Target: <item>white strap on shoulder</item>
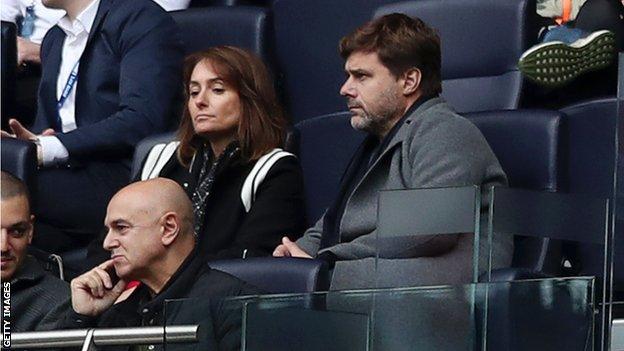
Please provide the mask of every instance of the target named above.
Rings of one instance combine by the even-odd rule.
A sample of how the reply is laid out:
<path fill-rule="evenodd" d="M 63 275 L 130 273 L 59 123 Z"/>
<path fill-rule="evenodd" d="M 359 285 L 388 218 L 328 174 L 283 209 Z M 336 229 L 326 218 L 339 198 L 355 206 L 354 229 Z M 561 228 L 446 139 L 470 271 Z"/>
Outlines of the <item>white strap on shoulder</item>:
<path fill-rule="evenodd" d="M 252 204 L 255 199 L 256 191 L 273 165 L 281 158 L 289 156 L 296 157 L 292 154 L 281 149 L 277 148 L 267 154 L 259 158 L 255 165 L 245 180 L 241 192 L 241 199 L 247 213 L 250 211 Z"/>
<path fill-rule="evenodd" d="M 142 170 L 141 176 L 141 180 L 152 179 L 158 177 L 160 172 L 168 161 L 174 155 L 177 148 L 179 144 L 179 141 L 175 141 L 167 143 L 168 144 L 163 143 L 153 146 L 148 155 L 144 166 Z"/>

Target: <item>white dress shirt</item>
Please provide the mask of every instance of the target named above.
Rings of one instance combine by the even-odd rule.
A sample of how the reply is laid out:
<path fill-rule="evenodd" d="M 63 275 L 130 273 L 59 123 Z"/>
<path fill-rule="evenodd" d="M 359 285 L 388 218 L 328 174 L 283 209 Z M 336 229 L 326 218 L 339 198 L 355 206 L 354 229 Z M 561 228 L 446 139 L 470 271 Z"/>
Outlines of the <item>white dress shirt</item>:
<path fill-rule="evenodd" d="M 53 26 L 65 15 L 65 11 L 47 8 L 42 4 L 41 0 L 2 0 L 0 7 L 0 16 L 2 21 L 6 21 L 16 23 L 17 18 L 26 16 L 26 7 L 33 5 L 35 17 L 33 32 L 29 40 L 35 43 L 40 44 L 48 30 Z"/>
<path fill-rule="evenodd" d="M 171 11 L 182 10 L 188 8 L 189 5 L 191 0 L 154 0 L 154 1 L 167 11 Z"/>
<path fill-rule="evenodd" d="M 98 7 L 100 0 L 93 0 L 72 22 L 67 15 L 60 19 L 58 26 L 65 32 L 66 36 L 62 50 L 62 58 L 57 81 L 56 92 L 57 102 L 61 97 L 62 93 L 75 66 L 78 68 L 78 77 L 80 76 L 79 65 L 80 58 L 86 46 L 91 29 L 96 16 Z M 51 136 L 40 136 L 39 139 L 42 150 L 43 166 L 49 166 L 66 162 L 69 157 L 68 151 L 58 138 Z M 76 91 L 79 83 L 77 79 L 74 85 L 68 96 L 59 110 L 63 133 L 69 132 L 76 129 L 75 104 Z"/>

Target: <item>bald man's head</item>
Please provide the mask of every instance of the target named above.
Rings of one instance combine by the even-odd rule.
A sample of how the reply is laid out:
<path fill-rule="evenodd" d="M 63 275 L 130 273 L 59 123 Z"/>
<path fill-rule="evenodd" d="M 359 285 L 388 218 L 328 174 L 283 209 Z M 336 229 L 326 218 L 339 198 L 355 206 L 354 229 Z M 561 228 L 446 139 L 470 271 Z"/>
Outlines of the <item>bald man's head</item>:
<path fill-rule="evenodd" d="M 109 203 L 109 208 L 121 202 L 131 206 L 140 214 L 145 215 L 162 214 L 168 212 L 174 212 L 178 214 L 180 218 L 181 230 L 182 235 L 192 234 L 193 228 L 193 218 L 192 203 L 181 186 L 171 179 L 163 178 L 156 178 L 148 180 L 133 183 L 119 190 Z"/>
<path fill-rule="evenodd" d="M 114 195 L 108 206 L 105 222 L 108 232 L 103 244 L 104 248 L 110 252 L 118 275 L 125 279 L 140 280 L 149 285 L 163 272 L 172 272 L 190 254 L 195 244 L 193 233 L 193 214 L 190 200 L 182 188 L 174 181 L 162 178 L 134 183 L 127 186 Z"/>

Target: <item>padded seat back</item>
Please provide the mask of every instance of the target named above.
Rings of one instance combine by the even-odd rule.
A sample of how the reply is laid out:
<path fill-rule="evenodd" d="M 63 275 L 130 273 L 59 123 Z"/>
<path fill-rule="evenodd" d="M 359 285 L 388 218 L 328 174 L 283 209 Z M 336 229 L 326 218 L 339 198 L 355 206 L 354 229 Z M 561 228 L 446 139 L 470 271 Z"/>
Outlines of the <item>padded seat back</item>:
<path fill-rule="evenodd" d="M 510 111 L 494 111 L 468 114 L 464 115 L 479 128 L 492 148 L 508 177 L 509 187 L 540 191 L 559 192 L 567 190 L 567 127 L 564 115 L 557 111 L 541 110 L 512 110 Z M 560 270 L 562 245 L 560 241 L 544 238 L 516 236 L 514 242 L 515 246 L 512 267 L 527 269 L 534 272 L 556 273 Z"/>
<path fill-rule="evenodd" d="M 16 28 L 14 23 L 2 21 L 1 24 L 2 37 L 1 42 L 1 87 L 2 121 L 1 125 L 4 130 L 8 125 L 8 119 L 13 116 L 16 110 L 16 91 L 17 61 Z"/>
<path fill-rule="evenodd" d="M 529 0 L 420 0 L 394 3 L 380 7 L 375 13 L 375 17 L 393 13 L 401 13 L 422 19 L 426 23 L 437 30 L 441 38 L 443 95 L 458 112 L 469 112 L 505 109 L 513 109 L 518 107 L 522 85 L 522 77 L 517 67 L 517 62 L 527 45 L 530 26 L 528 22 L 535 13 L 535 3 Z"/>
<path fill-rule="evenodd" d="M 31 202 L 36 198 L 37 184 L 36 178 L 37 176 L 37 164 L 36 145 L 33 143 L 17 139 L 0 137 L 1 160 L 1 170 L 13 175 L 25 183 L 30 193 L 31 203 L 31 208 L 37 205 Z"/>
<path fill-rule="evenodd" d="M 340 39 L 371 19 L 375 9 L 381 5 L 389 3 L 394 0 L 275 0 L 272 6 L 274 16 L 275 46 L 278 70 L 281 74 L 279 78 L 286 95 L 287 108 L 295 123 L 296 122 L 322 115 L 333 113 L 347 109 L 345 99 L 339 95 L 339 90 L 344 81 L 344 62 L 337 50 Z"/>
<path fill-rule="evenodd" d="M 296 124 L 292 140 L 296 147 L 291 146 L 287 147 L 298 155 L 303 170 L 305 187 L 306 215 L 311 225 L 317 221 L 334 199 L 338 191 L 341 178 L 352 156 L 365 137 L 365 133 L 359 132 L 353 129 L 350 124 L 350 112 L 342 112 L 309 119 Z"/>
<path fill-rule="evenodd" d="M 230 274 L 269 293 L 307 293 L 327 290 L 329 286 L 327 266 L 324 261 L 313 259 L 287 258 L 256 257 L 255 258 L 220 260 L 209 262 L 210 267 Z"/>
<path fill-rule="evenodd" d="M 576 193 L 589 194 L 598 198 L 613 198 L 616 170 L 618 175 L 616 201 L 616 230 L 613 259 L 615 267 L 624 267 L 624 242 L 620 234 L 624 223 L 624 188 L 621 183 L 624 166 L 623 158 L 619 154 L 617 168 L 615 154 L 617 150 L 616 137 L 618 123 L 622 123 L 622 110 L 617 111 L 617 99 L 613 97 L 587 101 L 572 105 L 560 110 L 567 115 L 570 122 L 570 141 L 569 154 L 570 192 Z M 603 262 L 604 252 L 603 248 L 593 248 L 583 245 L 575 250 L 573 259 L 579 262 L 580 271 L 578 275 L 603 275 Z M 624 297 L 624 270 L 617 268 L 614 272 L 614 281 L 615 289 Z"/>
<path fill-rule="evenodd" d="M 566 152 L 567 142 L 567 127 L 563 114 L 557 111 L 543 110 L 511 110 L 507 111 L 493 111 L 465 114 L 463 115 L 477 126 L 492 148 L 508 177 L 509 187 L 541 191 L 559 192 L 567 190 L 567 156 Z"/>
<path fill-rule="evenodd" d="M 130 181 L 138 180 L 142 169 L 143 163 L 148 154 L 152 147 L 160 143 L 168 143 L 172 141 L 176 138 L 175 132 L 167 132 L 169 133 L 164 133 L 147 137 L 142 140 L 137 144 L 133 157 L 130 176 Z"/>
<path fill-rule="evenodd" d="M 223 6 L 219 7 L 191 8 L 181 11 L 171 12 L 172 16 L 180 28 L 180 35 L 186 55 L 215 46 L 227 45 L 241 47 L 255 53 L 269 63 L 271 59 L 268 48 L 269 32 L 269 18 L 267 9 L 257 7 L 235 6 Z"/>

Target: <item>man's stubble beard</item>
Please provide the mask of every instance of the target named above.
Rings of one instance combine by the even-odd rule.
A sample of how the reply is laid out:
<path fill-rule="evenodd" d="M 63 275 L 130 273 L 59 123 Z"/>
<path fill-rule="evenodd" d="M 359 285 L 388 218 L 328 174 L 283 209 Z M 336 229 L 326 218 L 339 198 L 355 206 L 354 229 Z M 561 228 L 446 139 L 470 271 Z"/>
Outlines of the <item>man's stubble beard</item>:
<path fill-rule="evenodd" d="M 401 114 L 401 108 L 397 101 L 397 96 L 391 87 L 381 92 L 379 97 L 378 104 L 369 111 L 365 111 L 361 105 L 360 106 L 361 114 L 352 116 L 351 120 L 351 124 L 354 129 L 364 131 L 368 133 L 380 136 L 386 134 L 393 126 L 389 124 L 394 124 L 394 120 L 397 115 Z"/>

